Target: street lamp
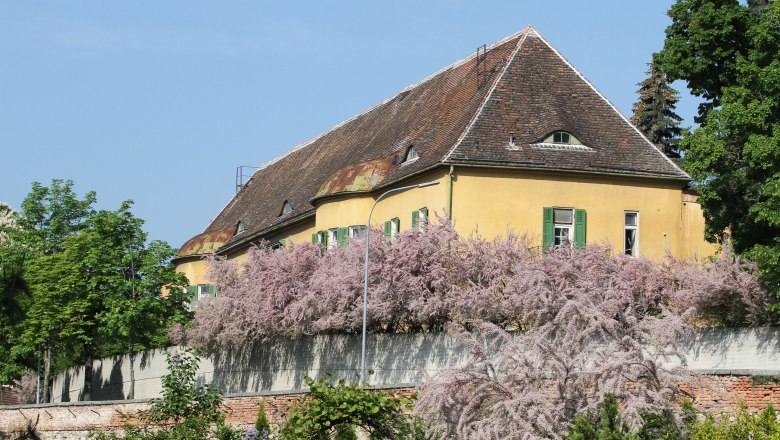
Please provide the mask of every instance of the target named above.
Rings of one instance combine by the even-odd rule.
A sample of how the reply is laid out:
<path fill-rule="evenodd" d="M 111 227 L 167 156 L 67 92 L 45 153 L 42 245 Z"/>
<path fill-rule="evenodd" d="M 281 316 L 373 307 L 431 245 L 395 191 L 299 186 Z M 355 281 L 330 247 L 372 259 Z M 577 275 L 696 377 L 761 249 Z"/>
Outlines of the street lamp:
<path fill-rule="evenodd" d="M 366 244 L 365 263 L 364 286 L 363 317 L 362 330 L 361 353 L 360 384 L 362 385 L 366 380 L 365 374 L 366 352 L 366 337 L 367 315 L 368 289 L 369 263 L 369 251 L 371 224 L 371 217 L 374 209 L 378 202 L 388 194 L 399 192 L 411 189 L 420 188 L 431 186 L 438 185 L 439 181 L 433 181 L 412 185 L 391 189 L 381 194 L 375 201 L 370 210 L 366 224 Z"/>

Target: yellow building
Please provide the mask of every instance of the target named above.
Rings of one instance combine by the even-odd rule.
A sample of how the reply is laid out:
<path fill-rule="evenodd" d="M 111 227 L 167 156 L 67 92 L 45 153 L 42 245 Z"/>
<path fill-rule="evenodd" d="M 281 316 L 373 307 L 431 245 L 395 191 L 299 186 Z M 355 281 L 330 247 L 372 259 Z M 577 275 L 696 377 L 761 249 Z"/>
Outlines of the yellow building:
<path fill-rule="evenodd" d="M 646 139 L 634 126 L 531 26 L 444 69 L 261 167 L 202 233 L 185 243 L 175 261 L 179 271 L 188 275 L 194 294 L 210 294 L 203 256 L 215 254 L 240 259 L 251 245 L 263 239 L 278 244 L 311 241 L 334 245 L 362 232 L 369 210 L 378 196 L 389 189 L 432 181 L 440 184 L 401 192 L 382 198 L 371 217 L 389 235 L 414 227 L 421 217 L 448 216 L 462 235 L 477 230 L 486 238 L 504 234 L 510 229 L 538 236 L 540 247 L 570 241 L 578 245 L 609 242 L 617 251 L 658 260 L 668 252 L 681 257 L 712 254 L 716 248 L 704 241 L 704 220 L 695 195 L 684 191 L 690 177 Z"/>

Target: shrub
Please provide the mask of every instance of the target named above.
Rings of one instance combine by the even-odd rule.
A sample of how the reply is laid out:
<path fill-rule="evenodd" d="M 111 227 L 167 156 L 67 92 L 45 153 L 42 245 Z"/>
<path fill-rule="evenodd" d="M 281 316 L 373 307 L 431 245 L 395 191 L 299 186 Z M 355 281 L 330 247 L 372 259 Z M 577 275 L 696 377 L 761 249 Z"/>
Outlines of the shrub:
<path fill-rule="evenodd" d="M 357 438 L 355 428 L 362 429 L 372 439 L 422 440 L 438 438 L 434 435 L 426 433 L 427 429 L 426 423 L 407 414 L 411 409 L 411 400 L 381 391 L 364 388 L 353 382 L 347 383 L 343 380 L 334 385 L 329 384 L 325 379 L 317 381 L 307 378 L 306 382 L 310 390 L 299 405 L 294 408 L 280 432 L 280 440 L 323 440 L 332 438 L 344 440 L 352 440 Z"/>
<path fill-rule="evenodd" d="M 695 424 L 691 427 L 690 440 L 741 440 L 745 439 L 758 440 L 780 440 L 780 423 L 777 418 L 777 413 L 771 405 L 767 409 L 757 414 L 751 414 L 744 407 L 734 416 L 723 415 L 718 423 L 712 415 L 707 416 L 704 421 Z"/>

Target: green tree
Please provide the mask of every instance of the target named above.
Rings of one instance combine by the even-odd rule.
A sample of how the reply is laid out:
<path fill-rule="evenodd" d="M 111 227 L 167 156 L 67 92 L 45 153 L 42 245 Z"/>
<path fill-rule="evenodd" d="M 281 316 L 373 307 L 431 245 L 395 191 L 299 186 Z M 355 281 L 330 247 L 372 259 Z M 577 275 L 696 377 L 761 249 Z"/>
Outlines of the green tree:
<path fill-rule="evenodd" d="M 679 122 L 683 119 L 674 112 L 678 99 L 678 92 L 670 86 L 664 74 L 654 68 L 651 63 L 647 72 L 648 77 L 640 83 L 639 96 L 633 107 L 633 113 L 631 121 L 648 139 L 656 145 L 659 150 L 669 157 L 680 157 L 678 144 L 681 133 Z"/>
<path fill-rule="evenodd" d="M 24 275 L 30 290 L 30 298 L 24 306 L 25 312 L 24 322 L 19 324 L 24 330 L 13 350 L 17 358 L 30 360 L 39 357 L 43 357 L 43 402 L 49 401 L 49 386 L 53 368 L 59 370 L 71 364 L 74 359 L 74 351 L 65 349 L 70 341 L 68 334 L 63 335 L 58 316 L 67 299 L 63 297 L 58 280 L 61 268 L 63 244 L 66 239 L 84 229 L 89 217 L 94 214 L 95 192 L 89 192 L 80 200 L 74 191 L 72 181 L 54 179 L 48 188 L 37 182 L 33 183 L 31 191 L 22 203 L 22 208 L 18 216 L 18 228 L 12 234 L 15 244 L 22 247 L 26 253 Z"/>
<path fill-rule="evenodd" d="M 705 99 L 699 110 L 700 127 L 684 137 L 680 145 L 685 154 L 686 169 L 698 183 L 697 187 L 707 223 L 707 234 L 710 239 L 730 239 L 736 251 L 753 259 L 759 264 L 766 284 L 780 296 L 780 56 L 780 4 L 776 1 L 754 0 L 743 6 L 736 0 L 678 0 L 668 12 L 673 21 L 666 31 L 667 35 L 663 50 L 654 57 L 655 66 L 671 79 L 684 79 L 693 93 Z"/>
<path fill-rule="evenodd" d="M 22 374 L 25 369 L 23 363 L 13 354 L 13 348 L 18 340 L 20 329 L 19 324 L 24 317 L 23 303 L 29 292 L 24 276 L 24 262 L 25 254 L 24 249 L 11 239 L 11 235 L 16 232 L 17 226 L 16 215 L 7 204 L 0 202 L 0 384 L 7 384 L 12 382 Z"/>
<path fill-rule="evenodd" d="M 26 313 L 19 352 L 31 353 L 44 346 L 46 384 L 51 370 L 51 353 L 57 353 L 58 367 L 62 369 L 79 361 L 85 368 L 83 400 L 91 400 L 92 364 L 95 357 L 129 351 L 132 365 L 138 348 L 149 348 L 164 345 L 167 341 L 167 328 L 175 322 L 182 322 L 190 317 L 184 305 L 183 286 L 187 284 L 184 276 L 176 273 L 170 261 L 176 250 L 157 240 L 146 245 L 147 236 L 142 229 L 143 221 L 133 216 L 130 210 L 133 202 L 125 201 L 117 211 L 95 210 L 91 208 L 96 198 L 93 192 L 80 201 L 72 191 L 72 183 L 54 180 L 50 189 L 35 183 L 31 193 L 23 204 L 24 239 L 36 253 L 26 264 L 26 279 L 32 290 L 32 299 Z M 134 395 L 134 378 L 131 372 L 131 388 L 128 398 Z M 165 288 L 168 295 L 161 295 Z"/>

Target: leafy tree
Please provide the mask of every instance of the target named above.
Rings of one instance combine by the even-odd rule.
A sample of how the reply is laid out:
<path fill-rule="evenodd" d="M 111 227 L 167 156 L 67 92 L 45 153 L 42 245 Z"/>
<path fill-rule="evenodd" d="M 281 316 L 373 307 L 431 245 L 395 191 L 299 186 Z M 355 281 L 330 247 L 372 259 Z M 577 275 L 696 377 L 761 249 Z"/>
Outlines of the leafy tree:
<path fill-rule="evenodd" d="M 64 305 L 65 298 L 55 290 L 59 274 L 56 262 L 62 260 L 58 253 L 63 251 L 63 242 L 69 237 L 79 232 L 85 227 L 87 219 L 94 213 L 95 193 L 90 191 L 80 200 L 73 190 L 73 182 L 54 179 L 48 188 L 34 181 L 31 191 L 22 203 L 22 209 L 18 216 L 19 228 L 12 233 L 16 245 L 22 246 L 26 253 L 24 269 L 26 280 L 30 290 L 30 299 L 25 307 L 25 317 L 22 326 L 24 330 L 13 350 L 18 358 L 30 358 L 43 357 L 43 402 L 49 401 L 49 384 L 52 373 L 53 361 L 61 369 L 73 363 L 73 353 L 64 349 L 69 338 L 62 338 L 58 314 Z"/>
<path fill-rule="evenodd" d="M 7 204 L 0 203 L 0 384 L 10 384 L 23 373 L 25 369 L 23 364 L 12 351 L 18 339 L 20 328 L 19 324 L 22 320 L 24 315 L 23 304 L 30 291 L 24 278 L 24 267 L 25 253 L 24 248 L 13 242 L 11 236 L 17 229 L 16 215 Z"/>
<path fill-rule="evenodd" d="M 780 4 L 776 1 L 749 1 L 745 7 L 736 0 L 678 0 L 669 11 L 673 23 L 668 27 L 664 49 L 653 58 L 657 68 L 667 74 L 668 79 L 684 79 L 693 93 L 704 98 L 698 120 L 702 125 L 684 137 L 680 145 L 685 154 L 686 168 L 696 181 L 707 223 L 708 239 L 732 240 L 734 250 L 755 260 L 762 269 L 765 283 L 780 296 L 780 58 Z"/>
<path fill-rule="evenodd" d="M 44 254 L 52 254 L 63 250 L 63 241 L 69 236 L 79 232 L 85 227 L 86 221 L 94 212 L 93 206 L 96 201 L 96 193 L 92 191 L 85 194 L 83 199 L 79 200 L 73 189 L 73 181 L 54 179 L 49 187 L 44 186 L 38 182 L 33 182 L 31 191 L 22 202 L 22 209 L 18 221 L 25 231 L 24 237 L 28 243 Z"/>
<path fill-rule="evenodd" d="M 683 119 L 674 112 L 678 100 L 678 92 L 670 86 L 663 73 L 655 69 L 651 64 L 647 73 L 649 77 L 640 83 L 639 98 L 633 107 L 633 114 L 631 121 L 638 129 L 666 155 L 670 157 L 680 157 L 678 146 L 681 130 L 679 122 Z"/>
<path fill-rule="evenodd" d="M 682 420 L 678 422 L 670 412 L 649 413 L 642 413 L 641 425 L 637 428 L 633 428 L 627 423 L 620 410 L 618 401 L 608 397 L 595 415 L 590 411 L 581 414 L 576 417 L 565 440 L 687 440 L 687 427 L 694 421 L 695 413 L 689 401 L 685 401 L 682 413 Z"/>
<path fill-rule="evenodd" d="M 51 370 L 51 352 L 60 353 L 61 367 L 67 367 L 80 360 L 85 367 L 84 400 L 91 400 L 92 360 L 97 356 L 129 351 L 132 365 L 137 349 L 163 345 L 166 341 L 166 330 L 174 322 L 182 322 L 190 316 L 185 309 L 182 287 L 186 282 L 183 276 L 176 273 L 169 260 L 176 252 L 163 242 L 146 243 L 147 236 L 142 229 L 143 221 L 129 212 L 133 202 L 124 202 L 117 211 L 95 210 L 91 207 L 96 199 L 94 193 L 88 193 L 84 200 L 79 200 L 72 190 L 72 183 L 54 180 L 50 189 L 36 183 L 22 206 L 23 241 L 35 252 L 26 265 L 26 278 L 34 295 L 25 315 L 24 329 L 17 352 L 33 353 L 44 346 L 46 384 Z M 131 388 L 128 398 L 133 396 L 134 380 L 131 372 Z M 168 295 L 160 295 L 164 287 L 169 288 Z"/>

